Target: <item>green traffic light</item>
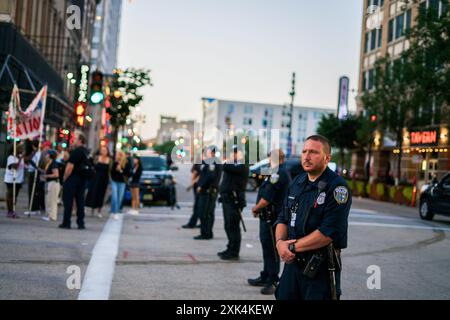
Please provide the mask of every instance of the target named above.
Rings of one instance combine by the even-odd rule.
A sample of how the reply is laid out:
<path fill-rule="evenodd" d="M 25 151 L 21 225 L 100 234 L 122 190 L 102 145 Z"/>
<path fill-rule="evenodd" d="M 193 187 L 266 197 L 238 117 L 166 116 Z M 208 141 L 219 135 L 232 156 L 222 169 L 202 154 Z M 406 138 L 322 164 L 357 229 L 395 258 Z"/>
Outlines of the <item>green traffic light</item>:
<path fill-rule="evenodd" d="M 104 99 L 104 94 L 100 92 L 96 92 L 92 94 L 90 99 L 93 104 L 97 104 L 101 103 Z"/>

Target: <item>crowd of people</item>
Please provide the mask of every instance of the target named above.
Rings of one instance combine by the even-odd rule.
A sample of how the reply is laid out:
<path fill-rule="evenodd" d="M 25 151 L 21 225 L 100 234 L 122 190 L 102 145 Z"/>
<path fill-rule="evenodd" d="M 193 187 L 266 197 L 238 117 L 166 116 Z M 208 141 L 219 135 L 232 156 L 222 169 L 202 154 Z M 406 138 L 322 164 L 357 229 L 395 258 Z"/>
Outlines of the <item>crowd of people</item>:
<path fill-rule="evenodd" d="M 26 152 L 25 144 L 19 144 L 10 148 L 5 171 L 7 218 L 18 219 L 17 200 L 25 182 L 26 172 L 28 173 L 28 209 L 23 213 L 27 216 L 41 215 L 43 220 L 50 222 L 58 222 L 58 205 L 62 202 L 64 209 L 63 219 L 59 227 L 63 229 L 70 229 L 73 209 L 75 204 L 78 229 L 85 230 L 85 207 L 91 208 L 92 216 L 103 217 L 102 209 L 103 209 L 109 185 L 111 185 L 111 212 L 116 221 L 122 208 L 126 185 L 130 187 L 132 198 L 132 209 L 127 213 L 138 216 L 140 205 L 140 186 L 139 182 L 142 174 L 141 162 L 138 156 L 131 157 L 119 149 L 113 158 L 107 146 L 101 146 L 94 155 L 86 147 L 86 139 L 81 133 L 74 138 L 71 148 L 67 149 L 58 144 L 54 150 L 54 144 L 48 141 L 40 142 L 36 140 L 30 142 L 31 150 Z"/>

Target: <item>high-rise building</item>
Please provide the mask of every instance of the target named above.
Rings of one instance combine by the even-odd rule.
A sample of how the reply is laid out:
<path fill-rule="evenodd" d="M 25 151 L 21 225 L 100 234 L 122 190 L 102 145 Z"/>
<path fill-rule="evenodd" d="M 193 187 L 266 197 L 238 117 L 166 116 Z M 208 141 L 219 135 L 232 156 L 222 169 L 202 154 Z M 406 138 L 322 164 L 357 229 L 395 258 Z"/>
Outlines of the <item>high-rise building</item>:
<path fill-rule="evenodd" d="M 101 71 L 105 76 L 106 81 L 117 67 L 117 61 L 119 41 L 122 5 L 122 0 L 101 0 L 97 5 L 92 43 L 91 60 L 91 73 L 97 70 Z M 100 144 L 100 140 L 105 139 L 108 135 L 109 130 L 104 103 L 99 105 L 89 106 L 88 111 L 90 119 L 88 130 L 88 146 L 93 149 L 97 149 Z"/>
<path fill-rule="evenodd" d="M 91 66 L 92 70 L 99 70 L 105 73 L 112 74 L 113 70 L 117 68 L 117 58 L 119 42 L 122 4 L 122 0 L 102 0 L 97 6 L 92 43 Z"/>
<path fill-rule="evenodd" d="M 374 90 L 375 72 L 375 62 L 380 58 L 388 56 L 393 60 L 399 58 L 402 53 L 410 47 L 410 43 L 406 38 L 406 32 L 415 26 L 420 12 L 426 9 L 436 10 L 441 15 L 449 9 L 449 0 L 423 0 L 418 2 L 399 0 L 364 0 L 362 33 L 360 59 L 360 67 L 359 92 L 357 102 L 358 113 L 363 113 L 365 108 L 360 98 L 366 91 Z M 440 177 L 450 170 L 450 150 L 448 136 L 449 129 L 448 124 L 438 124 L 433 127 L 431 123 L 429 127 L 417 128 L 416 132 L 407 132 L 406 130 L 403 138 L 405 142 L 402 158 L 401 175 L 402 180 L 410 182 L 417 180 L 423 183 L 431 180 L 433 176 Z M 395 141 L 390 140 L 383 132 L 376 131 L 375 136 L 375 142 L 373 146 L 373 152 L 369 163 L 369 154 L 359 154 L 353 155 L 353 166 L 356 178 L 363 178 L 369 173 L 371 180 L 382 180 L 388 175 L 397 172 L 397 165 L 398 149 Z M 415 138 L 429 135 L 436 137 L 431 144 Z"/>
<path fill-rule="evenodd" d="M 258 130 L 265 129 L 268 136 L 273 128 L 279 131 L 279 147 L 286 152 L 288 144 L 289 129 L 290 121 L 290 106 L 249 102 L 225 100 L 210 98 L 204 98 L 202 102 L 203 114 L 203 119 L 204 143 L 207 145 L 216 141 L 218 132 L 225 136 L 227 131 L 234 134 L 240 131 L 252 131 L 257 134 Z M 334 108 L 323 108 L 296 106 L 294 108 L 292 123 L 292 138 L 293 154 L 299 154 L 307 137 L 317 133 L 317 128 L 322 116 L 336 112 Z M 271 140 L 268 144 L 272 145 Z"/>

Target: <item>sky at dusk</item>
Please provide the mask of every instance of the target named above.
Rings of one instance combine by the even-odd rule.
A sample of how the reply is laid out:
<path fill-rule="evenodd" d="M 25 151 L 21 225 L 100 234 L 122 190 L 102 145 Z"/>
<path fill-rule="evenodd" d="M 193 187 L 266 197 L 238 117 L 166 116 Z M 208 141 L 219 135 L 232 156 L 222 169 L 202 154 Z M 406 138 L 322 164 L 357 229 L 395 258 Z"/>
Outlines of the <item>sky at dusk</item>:
<path fill-rule="evenodd" d="M 140 67 L 151 69 L 154 86 L 143 91 L 145 99 L 141 106 L 148 122 L 143 129 L 144 138 L 154 137 L 159 126 L 159 115 L 174 115 L 181 119 L 201 119 L 201 97 L 207 97 L 277 104 L 289 103 L 292 71 L 297 73 L 297 90 L 296 105 L 337 108 L 339 76 L 345 75 L 350 78 L 350 88 L 357 89 L 363 1 L 351 0 L 276 0 L 126 0 L 124 4 L 122 16 L 119 55 L 119 68 Z M 355 109 L 355 93 L 350 92 L 350 107 Z"/>

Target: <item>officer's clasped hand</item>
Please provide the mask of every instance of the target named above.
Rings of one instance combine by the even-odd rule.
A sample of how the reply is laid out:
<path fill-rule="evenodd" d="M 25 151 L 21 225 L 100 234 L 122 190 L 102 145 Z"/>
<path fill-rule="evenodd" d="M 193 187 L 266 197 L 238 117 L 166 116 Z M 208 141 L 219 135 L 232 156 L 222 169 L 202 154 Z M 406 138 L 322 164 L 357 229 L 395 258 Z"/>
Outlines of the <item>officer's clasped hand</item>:
<path fill-rule="evenodd" d="M 278 241 L 277 246 L 276 245 L 277 249 L 279 255 L 283 262 L 290 264 L 294 262 L 296 257 L 289 249 L 289 245 L 296 242 L 296 240 L 289 240 L 287 241 Z"/>

